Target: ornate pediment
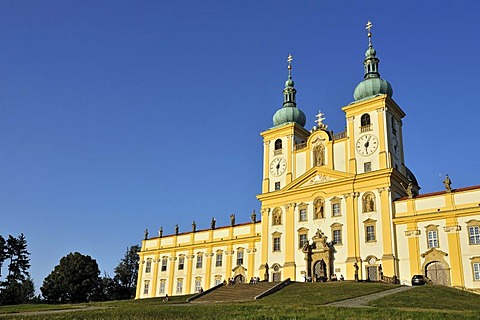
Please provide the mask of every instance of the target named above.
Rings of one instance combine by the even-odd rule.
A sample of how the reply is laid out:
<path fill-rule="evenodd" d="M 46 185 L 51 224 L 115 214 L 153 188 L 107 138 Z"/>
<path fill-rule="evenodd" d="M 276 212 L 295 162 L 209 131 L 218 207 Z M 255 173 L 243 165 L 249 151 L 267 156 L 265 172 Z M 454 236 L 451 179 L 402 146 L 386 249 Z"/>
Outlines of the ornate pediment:
<path fill-rule="evenodd" d="M 421 257 L 424 258 L 428 256 L 439 258 L 444 258 L 442 257 L 448 256 L 448 253 L 442 251 L 435 248 L 432 248 L 425 252 L 426 253 L 421 254 Z"/>
<path fill-rule="evenodd" d="M 337 179 L 330 176 L 322 175 L 323 174 L 318 174 L 308 180 L 307 182 L 300 186 L 300 187 L 304 187 L 318 184 L 337 180 Z"/>
<path fill-rule="evenodd" d="M 325 183 L 329 183 L 347 179 L 353 179 L 354 175 L 352 174 L 334 170 L 327 168 L 324 166 L 317 166 L 313 167 L 302 175 L 298 177 L 284 188 L 283 190 L 287 191 L 292 190 L 305 188 L 312 187 Z"/>

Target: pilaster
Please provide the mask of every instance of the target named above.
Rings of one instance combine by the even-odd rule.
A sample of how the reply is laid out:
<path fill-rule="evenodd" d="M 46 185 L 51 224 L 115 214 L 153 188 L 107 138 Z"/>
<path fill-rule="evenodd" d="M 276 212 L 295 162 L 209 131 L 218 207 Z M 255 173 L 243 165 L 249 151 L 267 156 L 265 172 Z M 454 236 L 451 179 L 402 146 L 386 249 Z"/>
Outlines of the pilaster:
<path fill-rule="evenodd" d="M 462 256 L 462 252 L 460 242 L 460 235 L 461 227 L 458 225 L 456 217 L 452 217 L 447 219 L 444 229 L 447 234 L 449 253 L 450 257 L 451 277 L 451 282 L 452 286 L 464 288 L 465 286 L 464 281 L 465 277 L 461 258 Z"/>
<path fill-rule="evenodd" d="M 152 287 L 151 285 L 152 290 L 151 293 L 152 291 L 151 297 L 155 297 L 157 294 L 158 273 L 159 257 L 159 253 L 156 253 L 154 258 L 152 262 L 153 262 L 153 272 Z"/>
<path fill-rule="evenodd" d="M 421 271 L 420 256 L 419 241 L 420 229 L 419 231 L 416 222 L 412 222 L 407 224 L 407 231 L 405 231 L 405 235 L 408 240 L 408 247 L 410 266 L 410 275 L 412 276 L 416 274 L 423 274 L 422 269 Z"/>
<path fill-rule="evenodd" d="M 349 143 L 348 141 L 348 153 L 346 153 L 348 156 L 348 162 L 347 172 L 355 174 L 357 171 L 356 166 L 355 151 L 354 122 L 354 116 L 349 116 L 347 119 L 348 123 L 348 127 L 347 131 Z"/>
<path fill-rule="evenodd" d="M 288 135 L 287 137 L 286 156 L 287 164 L 286 185 L 287 185 L 291 182 L 292 182 L 293 177 L 292 170 L 292 160 L 293 140 L 293 135 Z"/>
<path fill-rule="evenodd" d="M 394 242 L 395 244 L 393 231 L 392 216 L 390 208 L 391 203 L 390 200 L 390 188 L 387 187 L 385 188 L 378 189 L 380 196 L 380 210 L 382 217 L 382 221 L 381 225 L 382 229 L 382 241 L 383 249 L 382 266 L 383 272 L 386 276 L 390 276 L 397 275 L 394 255 L 395 251 Z"/>
<path fill-rule="evenodd" d="M 192 247 L 188 252 L 187 259 L 187 266 L 185 284 L 186 291 L 185 292 L 191 293 L 191 288 L 193 273 L 193 261 L 195 257 L 194 252 Z M 174 287 L 173 286 L 174 279 L 172 278 L 168 280 L 170 280 L 169 289 L 169 293 L 170 291 L 170 286 Z"/>
<path fill-rule="evenodd" d="M 211 287 L 211 283 L 212 273 L 211 274 L 212 266 L 212 256 L 214 255 L 212 252 L 212 248 L 210 247 L 207 252 L 206 255 L 206 265 L 205 282 L 204 287 L 205 285 L 205 289 L 209 289 Z"/>
<path fill-rule="evenodd" d="M 346 205 L 345 213 L 346 217 L 347 235 L 347 279 L 354 279 L 355 267 L 354 269 L 353 263 L 361 263 L 360 255 L 358 221 L 357 216 L 358 218 L 358 198 L 359 194 L 355 192 L 356 193 L 349 193 L 343 195 Z M 362 268 L 359 265 L 359 279 L 361 279 Z"/>
<path fill-rule="evenodd" d="M 385 107 L 381 107 L 376 109 L 377 113 L 377 118 L 379 134 L 379 164 L 381 169 L 383 169 L 391 166 L 387 156 L 388 154 L 387 145 L 386 140 L 388 139 L 388 135 L 386 134 L 385 125 L 386 118 L 385 113 Z"/>
<path fill-rule="evenodd" d="M 284 279 L 289 278 L 294 282 L 296 277 L 295 252 L 295 236 L 294 232 L 295 220 L 295 211 L 296 203 L 291 203 L 285 205 L 285 253 L 285 263 L 283 267 L 283 275 Z"/>
<path fill-rule="evenodd" d="M 144 256 L 141 254 L 139 254 L 139 258 L 138 265 L 139 263 L 137 280 L 136 291 L 136 295 L 135 299 L 140 299 L 140 295 L 142 282 L 143 274 L 142 261 L 144 260 Z M 142 241 L 142 251 L 144 247 L 144 241 Z"/>
<path fill-rule="evenodd" d="M 173 282 L 175 271 L 175 262 L 177 259 L 176 255 L 176 251 L 173 251 L 170 257 L 168 258 L 169 262 L 168 266 L 169 274 L 169 278 L 170 282 L 169 287 L 169 295 L 171 296 L 173 293 Z M 186 288 L 184 292 L 187 292 L 188 288 L 187 290 Z"/>
<path fill-rule="evenodd" d="M 270 141 L 265 141 L 264 144 L 264 167 L 263 178 L 264 176 L 262 188 L 262 193 L 268 193 L 269 191 L 269 185 L 270 181 L 269 176 L 269 165 L 270 159 L 269 161 L 270 147 Z"/>

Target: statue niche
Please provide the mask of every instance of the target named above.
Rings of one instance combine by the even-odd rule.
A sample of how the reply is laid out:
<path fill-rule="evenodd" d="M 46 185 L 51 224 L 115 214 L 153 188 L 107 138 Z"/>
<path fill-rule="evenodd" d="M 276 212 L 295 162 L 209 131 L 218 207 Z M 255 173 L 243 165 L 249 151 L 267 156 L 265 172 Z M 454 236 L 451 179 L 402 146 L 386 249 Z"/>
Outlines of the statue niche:
<path fill-rule="evenodd" d="M 374 196 L 372 193 L 368 193 L 364 195 L 363 200 L 363 212 L 371 212 L 375 211 L 375 203 Z"/>
<path fill-rule="evenodd" d="M 321 143 L 319 143 L 315 145 L 313 149 L 314 161 L 315 161 L 314 165 L 317 166 L 323 166 L 325 163 L 325 148 L 323 144 Z"/>
<path fill-rule="evenodd" d="M 319 198 L 315 200 L 314 205 L 314 219 L 319 219 L 324 218 L 324 200 L 321 198 Z"/>
<path fill-rule="evenodd" d="M 281 219 L 282 221 L 282 216 L 281 209 L 277 208 L 273 211 L 272 220 L 272 225 L 280 225 L 282 224 Z"/>

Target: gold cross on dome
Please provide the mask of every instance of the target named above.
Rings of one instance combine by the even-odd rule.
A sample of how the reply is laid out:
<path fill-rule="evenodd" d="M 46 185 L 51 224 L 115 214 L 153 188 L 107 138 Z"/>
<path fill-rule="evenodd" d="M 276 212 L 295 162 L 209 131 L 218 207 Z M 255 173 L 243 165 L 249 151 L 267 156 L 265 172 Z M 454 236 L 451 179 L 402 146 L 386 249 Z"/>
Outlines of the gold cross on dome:
<path fill-rule="evenodd" d="M 366 27 L 366 31 L 367 29 L 370 34 L 372 26 L 372 25 L 371 21 L 367 21 Z"/>
<path fill-rule="evenodd" d="M 291 69 L 291 63 L 293 59 L 293 57 L 290 53 L 287 58 L 288 65 L 288 69 Z"/>

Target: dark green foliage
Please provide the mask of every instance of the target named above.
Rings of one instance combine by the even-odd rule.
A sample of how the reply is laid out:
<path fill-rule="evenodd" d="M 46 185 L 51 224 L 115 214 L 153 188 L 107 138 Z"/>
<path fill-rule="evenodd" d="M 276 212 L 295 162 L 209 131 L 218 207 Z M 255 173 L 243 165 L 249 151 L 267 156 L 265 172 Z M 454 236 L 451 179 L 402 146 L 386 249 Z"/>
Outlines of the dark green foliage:
<path fill-rule="evenodd" d="M 139 259 L 138 252 L 140 251 L 140 247 L 137 244 L 127 249 L 124 257 L 119 264 L 114 270 L 115 274 L 113 281 L 114 281 L 114 289 L 111 298 L 115 300 L 120 299 L 130 299 L 135 297 L 136 289 L 136 284 L 138 272 L 138 263 Z"/>
<path fill-rule="evenodd" d="M 27 250 L 27 242 L 25 237 L 22 232 L 17 239 L 10 235 L 6 241 L 3 237 L 0 237 L 0 264 L 9 259 L 8 272 L 5 281 L 1 282 L 0 289 L 0 304 L 19 304 L 29 302 L 34 296 L 34 284 L 30 277 L 28 270 L 30 267 L 30 254 Z"/>
<path fill-rule="evenodd" d="M 1 277 L 1 273 L 3 264 L 7 257 L 7 251 L 6 242 L 4 238 L 0 234 L 0 275 Z"/>
<path fill-rule="evenodd" d="M 21 304 L 25 303 L 30 302 L 34 299 L 34 292 L 35 294 L 34 284 L 32 279 L 28 278 L 24 280 L 16 280 L 10 277 L 8 280 L 2 283 L 2 289 L 0 295 L 0 301 L 5 305 L 10 305 Z"/>
<path fill-rule="evenodd" d="M 49 302 L 71 302 L 75 303 L 96 300 L 102 291 L 101 280 L 99 276 L 100 273 L 97 262 L 89 256 L 77 252 L 69 254 L 61 259 L 59 265 L 55 266 L 54 270 L 45 278 L 41 291 L 45 299 Z"/>

